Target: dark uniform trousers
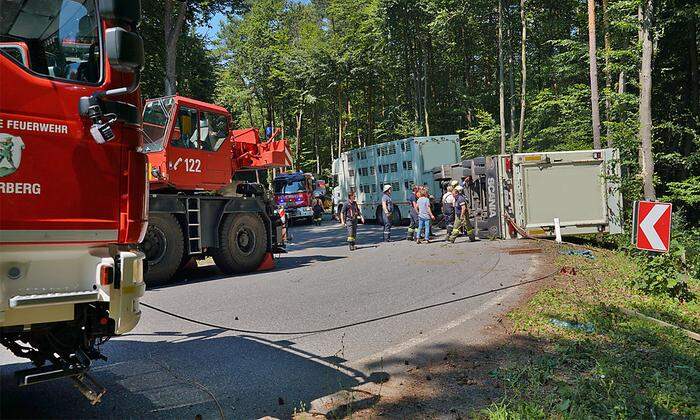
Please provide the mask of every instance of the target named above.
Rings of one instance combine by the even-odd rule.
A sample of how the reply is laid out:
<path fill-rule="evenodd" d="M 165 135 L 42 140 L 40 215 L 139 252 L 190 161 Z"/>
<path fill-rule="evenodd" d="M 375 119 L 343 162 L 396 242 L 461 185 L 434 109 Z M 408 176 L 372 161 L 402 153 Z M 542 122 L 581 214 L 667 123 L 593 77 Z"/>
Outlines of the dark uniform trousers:
<path fill-rule="evenodd" d="M 475 233 L 469 219 L 469 215 L 468 210 L 464 216 L 465 217 L 457 216 L 452 230 L 447 239 L 450 242 L 454 242 L 459 235 L 461 234 L 462 230 L 465 230 L 469 237 L 470 241 L 475 241 Z"/>
<path fill-rule="evenodd" d="M 409 240 L 413 240 L 418 227 L 418 214 L 414 208 L 411 208 L 409 212 L 410 219 L 410 223 L 407 232 L 407 239 Z"/>
<path fill-rule="evenodd" d="M 383 218 L 384 226 L 383 230 L 384 240 L 388 242 L 391 238 L 391 231 L 392 225 L 393 213 L 388 214 L 384 213 L 383 214 Z"/>
<path fill-rule="evenodd" d="M 357 228 L 358 224 L 357 219 L 353 217 L 353 220 L 346 220 L 347 240 L 348 244 L 354 245 L 356 241 Z"/>

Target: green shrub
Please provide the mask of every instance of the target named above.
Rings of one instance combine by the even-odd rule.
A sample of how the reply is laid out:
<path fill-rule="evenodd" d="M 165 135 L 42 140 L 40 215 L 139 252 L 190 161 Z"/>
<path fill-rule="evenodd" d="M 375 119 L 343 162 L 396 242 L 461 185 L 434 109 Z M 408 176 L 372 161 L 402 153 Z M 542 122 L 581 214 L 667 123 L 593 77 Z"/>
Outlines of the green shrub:
<path fill-rule="evenodd" d="M 651 255 L 639 254 L 637 258 L 638 262 L 639 270 L 633 281 L 635 287 L 646 293 L 656 295 L 667 295 L 680 301 L 689 301 L 695 299 L 689 287 L 688 282 L 686 251 L 685 247 L 677 240 L 673 240 L 671 244 L 671 251 L 665 254 Z"/>

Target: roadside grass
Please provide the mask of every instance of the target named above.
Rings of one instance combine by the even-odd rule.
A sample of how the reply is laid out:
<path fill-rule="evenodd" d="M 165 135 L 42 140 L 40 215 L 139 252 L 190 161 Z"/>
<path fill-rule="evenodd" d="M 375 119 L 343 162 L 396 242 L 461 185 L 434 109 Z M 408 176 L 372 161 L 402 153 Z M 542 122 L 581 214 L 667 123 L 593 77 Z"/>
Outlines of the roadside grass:
<path fill-rule="evenodd" d="M 477 417 L 497 419 L 563 418 L 700 418 L 700 344 L 677 330 L 660 326 L 642 319 L 625 315 L 619 308 L 627 308 L 695 332 L 700 332 L 700 285 L 694 283 L 690 286 L 697 299 L 684 303 L 668 298 L 644 295 L 632 288 L 631 283 L 638 269 L 633 259 L 626 254 L 596 249 L 594 261 L 579 256 L 557 255 L 556 266 L 574 267 L 577 275 L 557 275 L 553 282 L 535 295 L 529 303 L 509 314 L 516 333 L 534 339 L 538 346 L 526 354 L 509 357 L 490 373 L 504 387 L 503 399 L 476 413 Z"/>

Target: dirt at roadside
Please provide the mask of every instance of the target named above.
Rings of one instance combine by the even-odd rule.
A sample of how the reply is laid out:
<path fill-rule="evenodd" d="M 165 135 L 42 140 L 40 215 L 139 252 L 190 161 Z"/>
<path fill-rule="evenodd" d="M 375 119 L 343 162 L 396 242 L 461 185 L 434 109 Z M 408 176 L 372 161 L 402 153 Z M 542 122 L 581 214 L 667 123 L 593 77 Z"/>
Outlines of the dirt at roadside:
<path fill-rule="evenodd" d="M 512 324 L 504 312 L 492 317 L 492 322 L 475 334 L 480 337 L 477 344 L 457 344 L 441 349 L 443 357 L 435 356 L 428 362 L 404 361 L 405 372 L 383 385 L 380 401 L 370 408 L 348 414 L 348 418 L 470 418 L 476 412 L 503 398 L 503 388 L 491 374 L 498 366 L 506 362 L 521 361 L 525 364 L 538 351 L 539 339 L 514 333 Z M 543 251 L 538 270 L 530 279 L 543 277 L 553 273 L 556 250 L 548 244 L 522 241 L 512 248 L 528 248 L 541 247 Z M 525 285 L 526 291 L 515 305 L 511 306 L 511 310 L 527 303 L 535 293 L 553 283 L 552 277 Z"/>

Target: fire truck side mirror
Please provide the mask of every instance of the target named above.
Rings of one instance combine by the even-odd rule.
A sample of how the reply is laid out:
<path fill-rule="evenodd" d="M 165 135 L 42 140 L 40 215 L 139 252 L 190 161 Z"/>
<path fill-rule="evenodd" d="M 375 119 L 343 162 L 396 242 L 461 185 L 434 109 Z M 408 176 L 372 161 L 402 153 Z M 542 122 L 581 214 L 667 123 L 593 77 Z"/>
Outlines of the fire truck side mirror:
<path fill-rule="evenodd" d="M 99 4 L 100 12 L 103 18 L 116 21 L 120 23 L 132 24 L 135 28 L 141 20 L 141 0 L 100 0 Z"/>
<path fill-rule="evenodd" d="M 142 69 L 144 65 L 144 53 L 143 40 L 138 34 L 127 31 L 120 27 L 106 29 L 105 40 L 106 51 L 110 65 L 118 71 L 133 73 Z"/>

